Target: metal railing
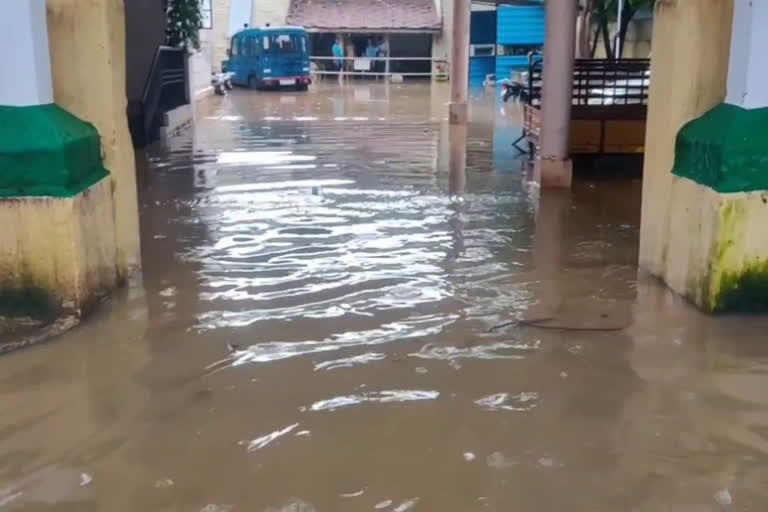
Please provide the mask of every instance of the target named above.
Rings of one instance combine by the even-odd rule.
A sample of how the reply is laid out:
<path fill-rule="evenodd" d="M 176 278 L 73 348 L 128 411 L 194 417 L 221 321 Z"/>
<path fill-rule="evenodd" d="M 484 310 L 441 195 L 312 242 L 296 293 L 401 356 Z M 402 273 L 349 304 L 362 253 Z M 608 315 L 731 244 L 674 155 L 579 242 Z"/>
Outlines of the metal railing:
<path fill-rule="evenodd" d="M 146 82 L 141 103 L 141 133 L 136 134 L 135 141 L 142 145 L 149 144 L 156 138 L 158 129 L 161 123 L 163 113 L 188 103 L 186 55 L 186 50 L 164 46 L 160 46 L 157 50 Z"/>
<path fill-rule="evenodd" d="M 611 61 L 602 59 L 576 59 L 574 64 L 572 105 L 647 105 L 650 82 L 650 59 L 624 59 Z M 539 107 L 541 100 L 541 87 L 543 76 L 543 59 L 538 55 L 530 57 L 528 75 L 528 103 Z"/>
<path fill-rule="evenodd" d="M 336 76 L 341 75 L 346 76 L 385 77 L 396 75 L 403 77 L 425 77 L 448 76 L 447 59 L 428 57 L 346 57 L 324 56 L 311 56 L 310 61 L 315 65 L 312 73 L 316 75 Z M 395 64 L 404 62 L 415 63 L 429 62 L 429 71 L 420 72 L 406 71 L 399 71 Z M 344 69 L 339 71 L 332 69 L 324 69 L 319 66 L 328 67 L 336 61 L 342 61 Z"/>

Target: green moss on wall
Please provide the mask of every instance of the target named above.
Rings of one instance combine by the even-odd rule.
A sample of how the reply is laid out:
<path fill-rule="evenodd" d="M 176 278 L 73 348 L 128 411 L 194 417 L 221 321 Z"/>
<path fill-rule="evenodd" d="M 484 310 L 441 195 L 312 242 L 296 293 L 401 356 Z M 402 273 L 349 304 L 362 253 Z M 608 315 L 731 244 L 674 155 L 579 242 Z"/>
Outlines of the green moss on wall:
<path fill-rule="evenodd" d="M 108 174 L 102 163 L 100 137 L 94 126 L 81 120 L 54 104 L 20 107 L 0 106 L 0 197 L 41 196 L 72 197 L 103 178 Z"/>
<path fill-rule="evenodd" d="M 28 316 L 48 320 L 53 319 L 57 313 L 57 308 L 56 301 L 43 289 L 31 284 L 18 287 L 0 287 L 0 315 L 9 316 Z"/>
<path fill-rule="evenodd" d="M 748 213 L 744 201 L 740 199 L 726 200 L 720 210 L 718 241 L 713 250 L 707 274 L 702 280 L 703 309 L 711 313 L 761 313 L 768 312 L 768 260 L 744 264 L 742 251 L 736 241 L 742 241 L 746 235 L 744 231 Z"/>
<path fill-rule="evenodd" d="M 715 296 L 712 305 L 712 311 L 717 313 L 734 312 L 742 312 L 763 313 L 768 312 L 768 261 L 748 265 L 738 272 L 724 272 L 720 275 L 718 283 L 720 289 Z"/>
<path fill-rule="evenodd" d="M 768 190 L 768 108 L 747 110 L 733 105 L 723 104 L 716 107 L 699 118 L 685 124 L 677 135 L 675 162 L 672 174 L 690 179 L 721 193 L 742 192 L 761 190 Z"/>

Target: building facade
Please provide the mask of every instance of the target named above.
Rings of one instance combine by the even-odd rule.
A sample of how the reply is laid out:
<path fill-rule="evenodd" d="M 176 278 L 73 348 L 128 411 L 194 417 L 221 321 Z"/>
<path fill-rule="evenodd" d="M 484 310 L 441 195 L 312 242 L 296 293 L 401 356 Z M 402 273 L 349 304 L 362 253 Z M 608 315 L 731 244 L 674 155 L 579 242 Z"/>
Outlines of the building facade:
<path fill-rule="evenodd" d="M 451 0 L 394 0 L 387 3 L 379 2 L 368 3 L 356 0 L 223 0 L 212 0 L 212 27 L 201 31 L 201 53 L 214 71 L 220 70 L 222 61 L 226 59 L 231 36 L 247 23 L 253 27 L 290 24 L 305 26 L 313 35 L 313 55 L 328 56 L 332 39 L 338 37 L 344 38 L 348 47 L 363 47 L 368 39 L 383 40 L 386 35 L 390 40 L 390 56 L 428 58 L 445 63 L 444 67 L 450 66 L 451 50 L 450 30 L 446 30 L 452 23 Z M 403 65 L 408 69 L 425 67 L 428 75 L 430 71 L 430 60 L 425 60 L 418 66 L 415 61 Z"/>

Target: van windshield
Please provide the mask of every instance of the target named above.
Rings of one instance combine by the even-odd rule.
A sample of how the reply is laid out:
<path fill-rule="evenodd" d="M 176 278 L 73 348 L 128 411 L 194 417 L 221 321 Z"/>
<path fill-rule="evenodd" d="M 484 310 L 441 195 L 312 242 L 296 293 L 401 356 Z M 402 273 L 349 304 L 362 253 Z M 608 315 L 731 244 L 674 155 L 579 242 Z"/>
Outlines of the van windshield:
<path fill-rule="evenodd" d="M 272 54 L 286 55 L 305 54 L 307 50 L 306 46 L 307 44 L 305 35 L 293 34 L 272 34 L 265 37 L 264 45 Z"/>

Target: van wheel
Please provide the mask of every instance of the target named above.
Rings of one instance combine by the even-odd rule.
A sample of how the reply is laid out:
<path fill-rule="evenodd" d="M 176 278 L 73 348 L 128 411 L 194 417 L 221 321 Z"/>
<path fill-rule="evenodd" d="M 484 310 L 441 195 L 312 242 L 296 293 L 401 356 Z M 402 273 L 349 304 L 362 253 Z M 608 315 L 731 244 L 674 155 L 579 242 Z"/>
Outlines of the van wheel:
<path fill-rule="evenodd" d="M 257 78 L 257 77 L 253 75 L 249 77 L 248 82 L 248 88 L 256 90 L 260 88 L 260 84 L 258 79 Z"/>
<path fill-rule="evenodd" d="M 307 85 L 309 84 L 297 84 L 294 88 L 298 91 L 307 91 L 309 86 Z"/>

